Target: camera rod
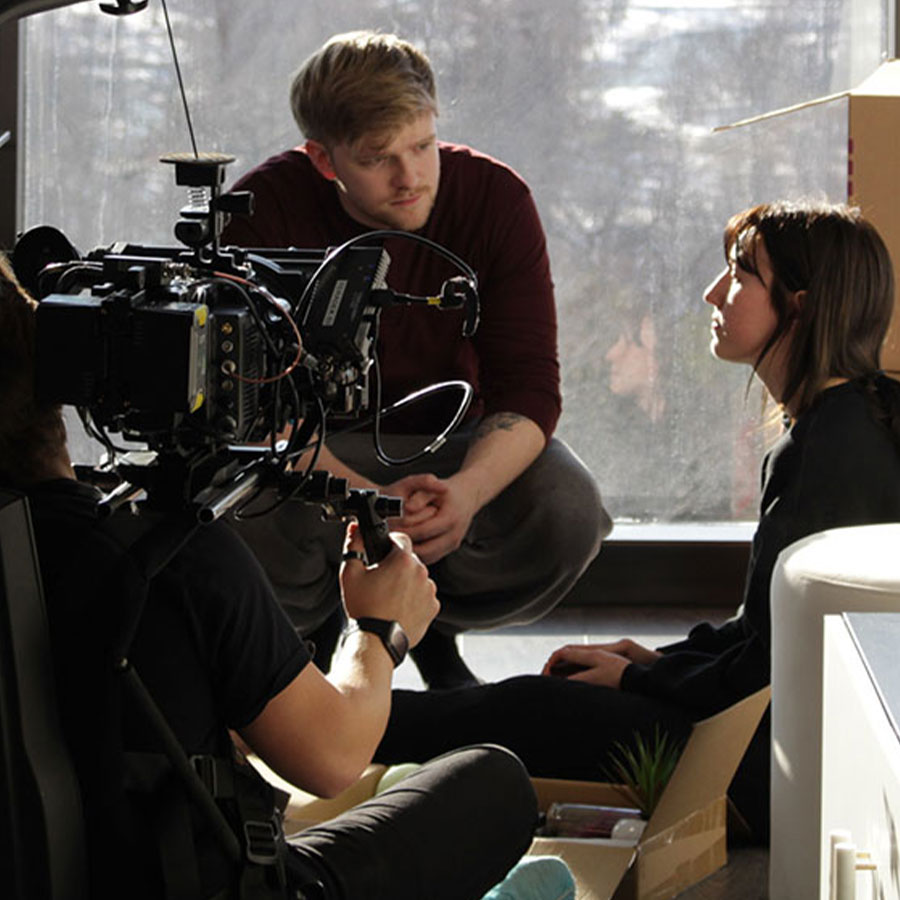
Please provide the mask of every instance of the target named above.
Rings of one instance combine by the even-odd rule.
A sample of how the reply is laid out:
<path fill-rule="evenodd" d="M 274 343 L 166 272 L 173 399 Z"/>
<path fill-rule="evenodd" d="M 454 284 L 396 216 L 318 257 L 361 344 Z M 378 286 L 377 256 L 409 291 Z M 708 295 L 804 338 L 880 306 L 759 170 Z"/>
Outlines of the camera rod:
<path fill-rule="evenodd" d="M 364 543 L 368 564 L 374 564 L 385 558 L 394 545 L 389 535 L 388 519 L 402 515 L 402 499 L 383 495 L 376 490 L 351 488 L 347 479 L 335 476 L 324 470 L 316 470 L 308 474 L 295 471 L 284 471 L 266 452 L 256 448 L 235 447 L 230 450 L 238 457 L 258 456 L 254 461 L 200 491 L 188 504 L 185 510 L 198 526 L 212 523 L 262 489 L 273 488 L 280 497 L 321 507 L 324 520 L 336 521 L 357 520 Z M 112 472 L 79 466 L 79 478 L 97 484 L 105 493 L 100 507 L 109 515 L 124 504 L 137 501 L 147 490 L 147 474 L 153 470 L 152 454 L 129 453 L 133 461 L 121 467 L 145 485 L 126 480 L 112 484 Z"/>

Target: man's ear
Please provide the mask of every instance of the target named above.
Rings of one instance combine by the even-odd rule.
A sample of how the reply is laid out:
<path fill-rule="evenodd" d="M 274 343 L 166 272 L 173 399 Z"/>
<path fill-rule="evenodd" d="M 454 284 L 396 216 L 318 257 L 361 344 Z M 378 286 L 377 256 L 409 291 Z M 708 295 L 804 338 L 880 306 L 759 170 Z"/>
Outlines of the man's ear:
<path fill-rule="evenodd" d="M 313 165 L 320 175 L 330 181 L 336 180 L 336 174 L 332 165 L 330 155 L 326 147 L 319 142 L 312 140 L 306 140 L 304 147 Z"/>

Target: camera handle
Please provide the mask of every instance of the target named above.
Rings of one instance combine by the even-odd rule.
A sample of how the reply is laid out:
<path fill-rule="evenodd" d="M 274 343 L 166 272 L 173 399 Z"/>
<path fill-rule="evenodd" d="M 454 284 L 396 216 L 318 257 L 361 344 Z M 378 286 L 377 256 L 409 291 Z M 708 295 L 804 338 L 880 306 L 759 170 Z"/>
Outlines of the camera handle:
<path fill-rule="evenodd" d="M 324 470 L 315 470 L 306 477 L 294 472 L 283 475 L 279 482 L 279 491 L 293 500 L 321 505 L 324 520 L 333 521 L 353 519 L 357 521 L 365 549 L 367 564 L 373 564 L 383 560 L 394 547 L 387 519 L 402 515 L 403 504 L 401 498 L 384 496 L 374 489 L 350 488 L 346 478 L 334 476 Z M 295 481 L 302 476 L 303 482 L 298 486 Z"/>
<path fill-rule="evenodd" d="M 374 490 L 351 489 L 347 498 L 343 504 L 343 517 L 350 516 L 356 519 L 364 544 L 367 563 L 371 565 L 384 559 L 393 548 L 394 544 L 390 537 L 387 518 L 398 516 L 402 513 L 402 501 L 398 498 L 381 495 Z"/>

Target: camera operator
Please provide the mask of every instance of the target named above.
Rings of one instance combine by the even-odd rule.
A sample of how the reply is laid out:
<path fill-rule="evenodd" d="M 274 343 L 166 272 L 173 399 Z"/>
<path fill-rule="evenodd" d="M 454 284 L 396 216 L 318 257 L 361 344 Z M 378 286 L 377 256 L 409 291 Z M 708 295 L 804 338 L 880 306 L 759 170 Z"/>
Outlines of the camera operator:
<path fill-rule="evenodd" d="M 252 839 L 246 836 L 241 861 L 229 857 L 161 751 L 159 732 L 150 727 L 112 666 L 113 648 L 132 598 L 123 588 L 144 523 L 128 509 L 101 516 L 97 489 L 76 480 L 69 458 L 60 407 L 44 405 L 35 396 L 35 306 L 19 287 L 8 264 L 0 256 L 0 486 L 25 491 L 31 508 L 49 619 L 63 728 L 81 783 L 88 839 L 90 896 L 219 897 L 242 896 L 328 898 L 477 898 L 502 878 L 528 846 L 537 815 L 534 795 L 520 762 L 501 747 L 473 746 L 429 763 L 395 787 L 341 817 L 302 833 L 287 850 L 275 832 L 269 864 L 246 861 Z M 216 776 L 207 780 L 235 835 L 245 835 L 245 825 L 273 822 L 272 789 L 234 754 L 229 728 L 279 774 L 306 790 L 330 797 L 348 786 L 370 761 L 389 716 L 392 671 L 402 648 L 363 628 L 350 631 L 328 679 L 310 662 L 307 650 L 278 605 L 262 569 L 234 531 L 220 522 L 197 528 L 152 579 L 127 657 L 192 762 Z M 368 569 L 359 558 L 362 539 L 354 527 L 347 534 L 340 584 L 348 618 L 372 617 L 396 622 L 414 645 L 438 610 L 434 584 L 403 534 L 383 562 Z"/>
<path fill-rule="evenodd" d="M 379 355 L 384 404 L 395 402 L 413 390 L 456 378 L 473 384 L 476 399 L 462 428 L 435 454 L 418 463 L 394 469 L 377 462 L 369 434 L 332 439 L 320 464 L 361 488 L 383 485 L 383 492 L 404 499 L 404 515 L 394 526 L 407 534 L 437 583 L 443 610 L 412 655 L 429 687 L 451 687 L 477 681 L 456 651 L 454 636 L 459 630 L 532 622 L 554 607 L 593 559 L 611 525 L 593 478 L 576 456 L 553 433 L 561 410 L 555 302 L 544 233 L 529 188 L 511 168 L 469 148 L 436 141 L 435 122 L 438 112 L 433 72 L 425 54 L 393 35 L 356 32 L 335 36 L 303 63 L 291 86 L 292 109 L 306 143 L 264 161 L 234 185 L 255 194 L 255 214 L 232 220 L 222 241 L 246 247 L 330 247 L 376 228 L 415 232 L 447 248 L 474 267 L 479 281 L 482 323 L 472 338 L 462 338 L 460 315 L 426 309 L 385 309 L 380 322 Z M 238 527 L 263 564 L 295 625 L 317 643 L 316 662 L 326 669 L 339 626 L 334 570 L 339 550 L 339 533 L 306 520 L 295 506 Z M 410 240 L 387 238 L 391 285 L 408 294 L 431 295 L 454 273 L 444 260 Z M 431 406 L 390 419 L 395 458 L 422 448 L 450 417 Z"/>

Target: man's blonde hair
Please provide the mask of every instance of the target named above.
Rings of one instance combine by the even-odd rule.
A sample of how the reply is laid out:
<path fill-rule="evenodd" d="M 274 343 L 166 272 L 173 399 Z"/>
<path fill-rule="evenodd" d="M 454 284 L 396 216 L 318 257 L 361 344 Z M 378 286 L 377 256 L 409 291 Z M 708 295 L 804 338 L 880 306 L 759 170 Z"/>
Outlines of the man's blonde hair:
<path fill-rule="evenodd" d="M 342 143 L 353 144 L 366 134 L 391 132 L 422 113 L 438 111 L 433 70 L 425 54 L 395 35 L 366 31 L 357 31 L 334 36 L 304 62 L 293 78 L 290 95 L 292 111 L 300 129 L 307 138 L 329 147 Z"/>

